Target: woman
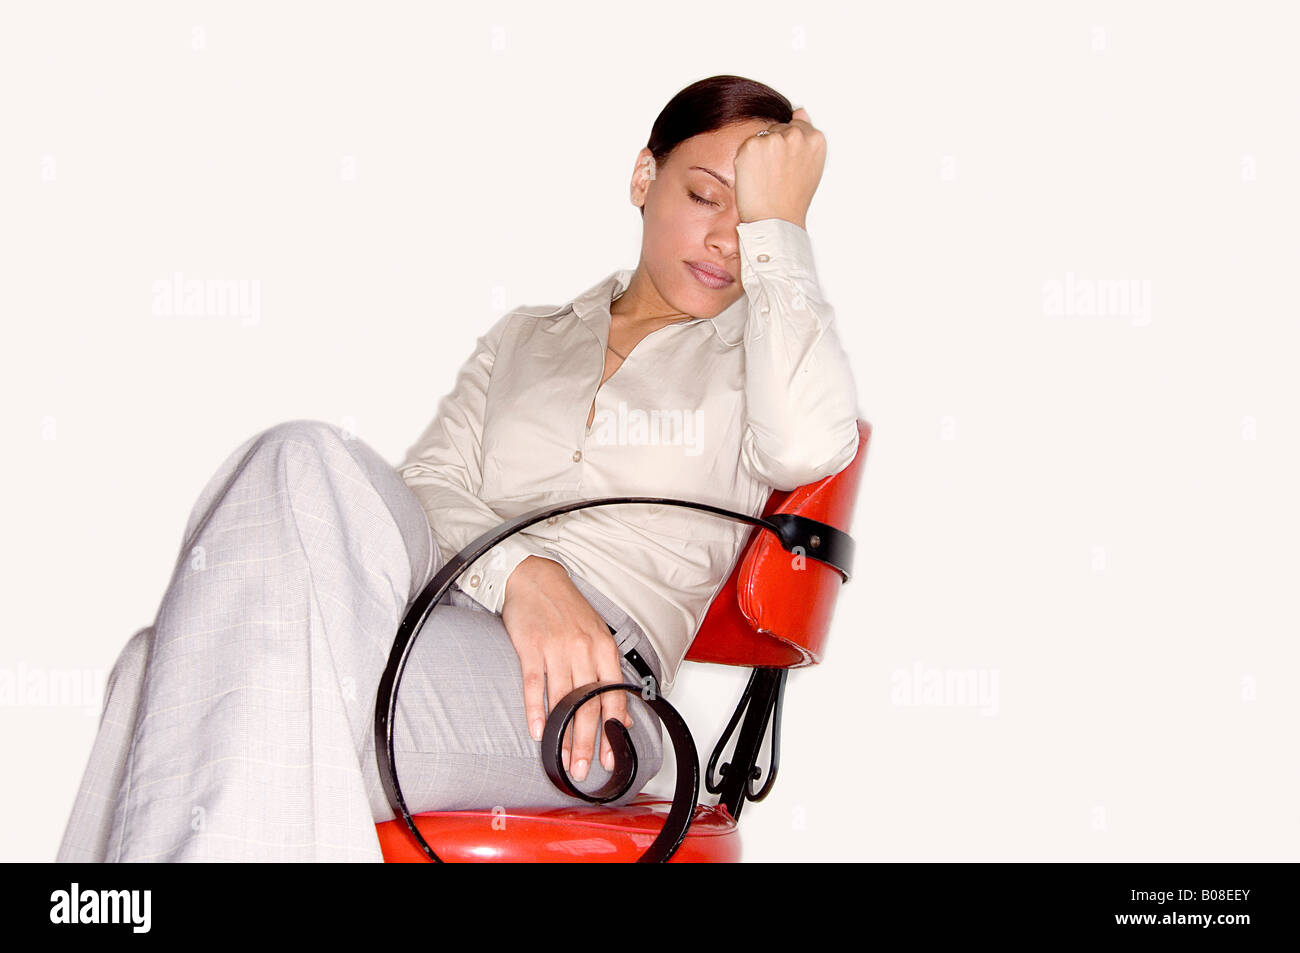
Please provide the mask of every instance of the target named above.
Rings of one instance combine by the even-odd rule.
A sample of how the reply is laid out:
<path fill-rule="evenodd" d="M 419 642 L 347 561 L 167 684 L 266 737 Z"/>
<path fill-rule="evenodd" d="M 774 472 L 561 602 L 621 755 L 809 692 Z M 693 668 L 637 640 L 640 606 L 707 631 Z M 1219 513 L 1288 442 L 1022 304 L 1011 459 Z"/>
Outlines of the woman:
<path fill-rule="evenodd" d="M 446 560 L 488 529 L 542 504 L 615 495 L 649 495 L 698 500 L 757 515 L 771 492 L 815 481 L 847 467 L 858 447 L 854 383 L 813 267 L 804 218 L 824 165 L 824 137 L 785 98 L 759 82 L 719 75 L 686 87 L 664 107 L 634 165 L 630 198 L 644 216 L 642 250 L 636 270 L 619 270 L 563 306 L 515 308 L 482 336 L 432 422 L 396 470 L 355 436 L 315 420 L 274 425 L 236 448 L 204 488 L 191 513 L 178 563 L 154 624 L 132 637 L 111 673 L 98 735 L 58 860 L 381 860 L 373 823 L 394 817 L 378 778 L 372 731 L 377 685 L 404 610 Z M 700 622 L 749 535 L 748 525 L 683 507 L 622 504 L 571 512 L 509 537 L 467 569 L 416 640 L 403 677 L 394 732 L 399 777 L 411 812 L 493 806 L 566 806 L 581 802 L 553 786 L 539 762 L 540 728 L 552 704 L 574 687 L 597 680 L 643 681 L 629 654 L 635 649 L 665 694 Z M 611 716 L 628 725 L 640 762 L 629 801 L 662 766 L 662 728 L 637 694 L 606 691 L 580 708 L 565 739 L 564 763 L 585 792 L 607 781 L 612 761 L 600 724 Z"/>

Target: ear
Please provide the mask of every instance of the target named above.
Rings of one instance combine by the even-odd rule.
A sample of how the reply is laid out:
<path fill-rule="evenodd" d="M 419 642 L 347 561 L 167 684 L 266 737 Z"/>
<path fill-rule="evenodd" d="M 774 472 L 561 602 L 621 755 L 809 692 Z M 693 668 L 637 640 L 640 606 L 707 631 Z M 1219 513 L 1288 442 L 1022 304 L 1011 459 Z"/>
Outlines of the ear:
<path fill-rule="evenodd" d="M 650 183 L 655 179 L 657 170 L 653 155 L 648 148 L 643 148 L 637 155 L 630 186 L 630 200 L 632 204 L 643 209 L 646 195 L 650 187 Z"/>

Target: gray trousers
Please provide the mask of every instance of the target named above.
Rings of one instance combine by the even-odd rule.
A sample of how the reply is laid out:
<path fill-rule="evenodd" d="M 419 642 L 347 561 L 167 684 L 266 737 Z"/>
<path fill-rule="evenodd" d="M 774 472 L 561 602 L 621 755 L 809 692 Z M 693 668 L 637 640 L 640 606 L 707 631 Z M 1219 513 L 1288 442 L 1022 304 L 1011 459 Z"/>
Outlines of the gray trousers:
<path fill-rule="evenodd" d="M 320 420 L 293 420 L 266 429 L 236 448 L 204 487 L 190 515 L 178 560 L 154 623 L 130 638 L 109 675 L 98 733 L 56 860 L 64 861 L 382 861 L 374 824 L 395 817 L 378 778 L 373 733 L 377 686 L 406 607 L 444 563 L 422 507 L 395 469 L 360 439 Z M 521 664 L 500 617 L 455 589 L 429 615 L 410 653 L 399 691 L 394 733 L 398 777 L 409 810 L 579 806 L 588 803 L 562 792 L 547 778 L 524 718 Z M 632 787 L 616 804 L 627 803 L 660 770 L 663 757 L 662 725 L 637 693 L 624 691 L 640 766 Z M 636 621 L 582 578 L 573 583 L 614 630 L 620 653 L 636 648 L 661 682 L 661 664 Z M 608 779 L 597 748 L 587 776 L 575 786 L 589 793 Z M 624 680 L 640 685 L 637 670 L 624 658 Z"/>

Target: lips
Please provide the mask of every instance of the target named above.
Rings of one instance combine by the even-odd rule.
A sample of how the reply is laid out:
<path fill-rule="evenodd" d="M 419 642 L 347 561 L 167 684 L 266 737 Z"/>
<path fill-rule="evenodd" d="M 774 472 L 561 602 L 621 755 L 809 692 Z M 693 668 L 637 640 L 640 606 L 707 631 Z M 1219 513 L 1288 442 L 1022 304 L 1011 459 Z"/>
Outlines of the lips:
<path fill-rule="evenodd" d="M 728 286 L 735 280 L 729 273 L 717 266 L 703 262 L 689 262 L 685 262 L 699 281 L 710 288 L 717 289 Z"/>

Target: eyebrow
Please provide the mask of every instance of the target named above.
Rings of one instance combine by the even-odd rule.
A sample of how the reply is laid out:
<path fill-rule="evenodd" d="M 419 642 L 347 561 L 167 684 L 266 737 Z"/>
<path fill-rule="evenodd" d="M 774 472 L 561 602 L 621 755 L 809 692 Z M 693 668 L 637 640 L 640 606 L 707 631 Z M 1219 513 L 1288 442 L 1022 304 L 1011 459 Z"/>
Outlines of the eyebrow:
<path fill-rule="evenodd" d="M 702 171 L 712 176 L 728 188 L 732 188 L 732 184 L 728 179 L 711 169 L 699 166 L 692 166 L 687 170 L 697 170 Z"/>

